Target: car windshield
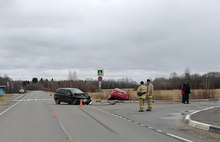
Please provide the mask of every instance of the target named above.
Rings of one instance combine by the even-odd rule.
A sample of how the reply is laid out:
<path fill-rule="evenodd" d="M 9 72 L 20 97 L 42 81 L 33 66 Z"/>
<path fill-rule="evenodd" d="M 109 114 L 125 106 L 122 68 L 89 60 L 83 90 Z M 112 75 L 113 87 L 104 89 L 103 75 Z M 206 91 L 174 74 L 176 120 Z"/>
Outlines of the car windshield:
<path fill-rule="evenodd" d="M 71 92 L 74 94 L 76 93 L 79 94 L 84 93 L 80 90 L 75 88 L 70 90 L 72 91 Z"/>

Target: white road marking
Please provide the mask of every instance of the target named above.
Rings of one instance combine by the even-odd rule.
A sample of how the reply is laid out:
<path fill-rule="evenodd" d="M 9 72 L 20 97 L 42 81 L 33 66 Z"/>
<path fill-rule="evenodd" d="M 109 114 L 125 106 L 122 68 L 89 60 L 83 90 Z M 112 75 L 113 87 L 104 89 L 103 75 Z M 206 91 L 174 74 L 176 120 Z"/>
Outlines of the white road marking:
<path fill-rule="evenodd" d="M 180 137 L 169 133 L 165 133 L 168 135 L 177 139 L 187 142 L 193 142 L 193 141 Z"/>
<path fill-rule="evenodd" d="M 64 133 L 68 141 L 69 142 L 73 142 L 72 138 L 71 137 L 67 131 L 64 127 L 62 123 L 61 122 L 57 120 L 61 129 Z"/>
<path fill-rule="evenodd" d="M 22 95 L 14 99 L 13 101 L 15 101 L 24 96 L 25 94 Z"/>
<path fill-rule="evenodd" d="M 174 138 L 185 142 L 193 142 L 193 141 L 180 137 L 173 134 L 167 133 L 165 133 L 161 130 L 154 129 L 153 127 L 147 126 L 143 124 L 130 119 L 113 113 L 111 113 L 107 111 L 109 113 L 107 114 L 109 114 L 116 117 L 123 119 L 125 118 L 127 121 L 137 124 L 141 126 L 149 129 L 156 132 L 161 133 L 163 134 Z M 99 111 L 107 113 L 106 112 L 106 111 L 103 111 L 100 109 L 93 107 L 94 108 Z"/>
<path fill-rule="evenodd" d="M 146 125 L 142 123 L 140 125 L 143 127 L 147 126 Z"/>
<path fill-rule="evenodd" d="M 160 130 L 155 130 L 158 132 L 162 133 L 162 131 Z"/>
<path fill-rule="evenodd" d="M 11 101 L 16 101 L 20 102 L 23 101 L 27 102 L 34 101 L 52 101 L 54 99 L 24 99 L 20 100 L 16 99 L 18 100 L 13 100 Z"/>
<path fill-rule="evenodd" d="M 13 105 L 2 112 L 0 113 L 0 117 L 1 116 L 14 107 L 22 101 L 23 100 L 19 101 Z M 31 94 L 27 94 L 29 95 L 26 95 L 23 99 L 29 96 Z M 19 96 L 18 98 L 20 98 Z"/>

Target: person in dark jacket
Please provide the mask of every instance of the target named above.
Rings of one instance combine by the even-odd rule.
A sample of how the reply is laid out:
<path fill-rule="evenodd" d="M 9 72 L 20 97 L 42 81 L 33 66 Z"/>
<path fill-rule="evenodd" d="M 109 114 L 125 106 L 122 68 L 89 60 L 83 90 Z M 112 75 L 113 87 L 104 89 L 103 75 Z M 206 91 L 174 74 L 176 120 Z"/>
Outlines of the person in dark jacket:
<path fill-rule="evenodd" d="M 182 87 L 182 94 L 183 92 L 182 97 L 182 103 L 184 103 L 185 105 L 185 103 L 189 104 L 189 96 L 191 92 L 190 86 L 190 82 L 188 81 L 189 82 L 184 83 Z"/>
<path fill-rule="evenodd" d="M 185 92 L 184 90 L 185 96 L 185 101 L 188 105 L 189 103 L 189 96 L 191 92 L 190 86 L 190 82 L 188 81 L 185 86 Z"/>

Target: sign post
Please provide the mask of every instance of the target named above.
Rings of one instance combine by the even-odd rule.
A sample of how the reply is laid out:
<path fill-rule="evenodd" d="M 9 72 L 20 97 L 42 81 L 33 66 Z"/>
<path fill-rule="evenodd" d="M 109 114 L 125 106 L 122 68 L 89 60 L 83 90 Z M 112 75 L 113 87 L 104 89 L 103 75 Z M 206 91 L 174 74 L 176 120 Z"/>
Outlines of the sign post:
<path fill-rule="evenodd" d="M 9 93 L 10 87 L 10 82 L 7 82 L 7 87 Z"/>
<path fill-rule="evenodd" d="M 104 75 L 104 70 L 97 70 L 98 81 L 98 85 L 100 92 L 102 87 L 102 82 L 103 78 L 102 78 Z"/>

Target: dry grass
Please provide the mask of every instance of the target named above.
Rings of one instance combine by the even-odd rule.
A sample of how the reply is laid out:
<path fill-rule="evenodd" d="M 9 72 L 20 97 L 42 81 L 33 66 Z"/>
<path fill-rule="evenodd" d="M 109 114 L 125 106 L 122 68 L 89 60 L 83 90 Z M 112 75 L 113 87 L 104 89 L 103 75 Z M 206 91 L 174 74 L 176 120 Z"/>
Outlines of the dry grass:
<path fill-rule="evenodd" d="M 155 90 L 154 93 L 153 99 L 156 100 L 167 100 L 180 101 L 182 97 L 180 90 Z M 215 89 L 207 91 L 200 89 L 196 90 L 192 90 L 192 91 L 190 95 L 190 99 L 203 99 L 216 98 L 220 98 L 220 89 Z M 91 93 L 90 96 L 95 99 L 107 99 L 109 94 L 111 93 L 111 89 L 106 89 L 108 90 L 103 90 L 100 92 L 95 93 Z M 138 99 L 136 94 L 138 93 L 132 89 L 122 89 L 124 90 L 128 93 L 130 101 L 131 100 L 136 100 Z"/>
<path fill-rule="evenodd" d="M 5 100 L 9 100 L 13 95 L 5 94 L 6 95 L 1 95 L 0 98 L 0 106 L 4 106 L 8 104 L 9 103 Z"/>
<path fill-rule="evenodd" d="M 0 95 L 0 101 L 3 101 L 10 98 L 11 96 L 12 98 L 12 95 L 6 94 L 4 95 Z"/>
<path fill-rule="evenodd" d="M 214 97 L 216 98 L 220 98 L 220 89 L 215 89 L 214 92 Z"/>
<path fill-rule="evenodd" d="M 104 100 L 108 99 L 108 95 L 111 93 L 111 89 L 104 89 L 100 92 L 92 93 L 88 94 L 94 99 L 100 99 Z"/>

